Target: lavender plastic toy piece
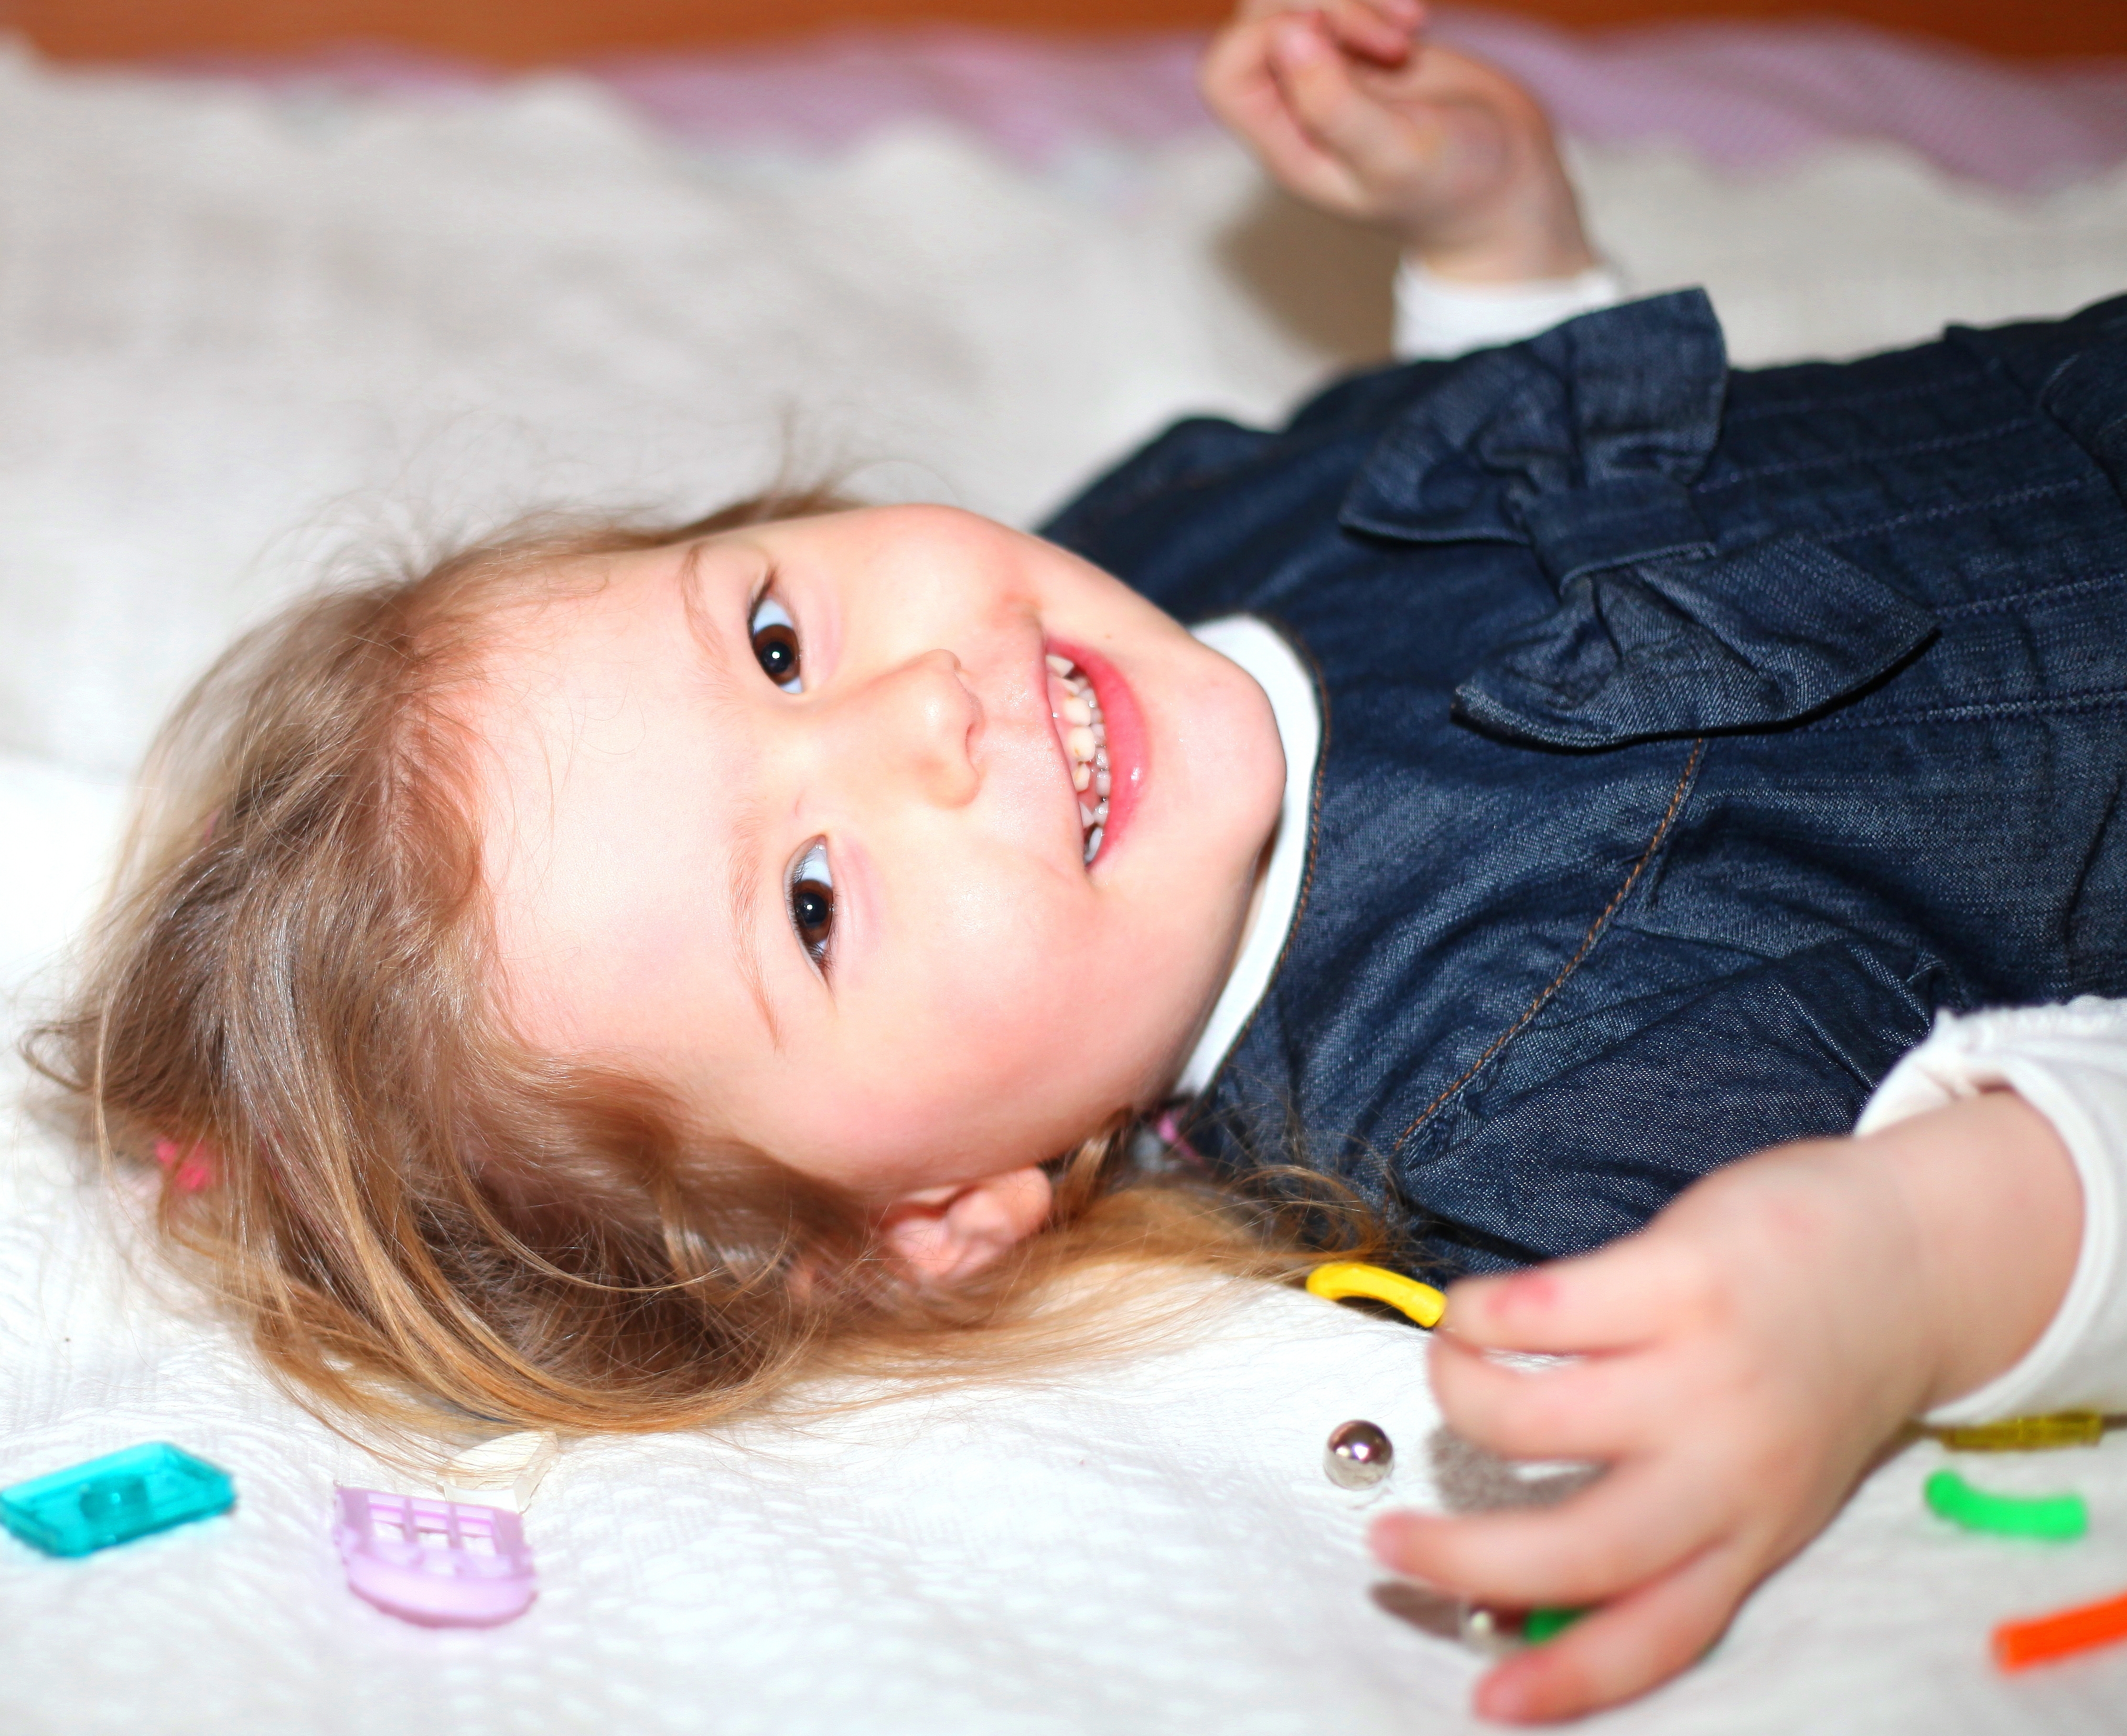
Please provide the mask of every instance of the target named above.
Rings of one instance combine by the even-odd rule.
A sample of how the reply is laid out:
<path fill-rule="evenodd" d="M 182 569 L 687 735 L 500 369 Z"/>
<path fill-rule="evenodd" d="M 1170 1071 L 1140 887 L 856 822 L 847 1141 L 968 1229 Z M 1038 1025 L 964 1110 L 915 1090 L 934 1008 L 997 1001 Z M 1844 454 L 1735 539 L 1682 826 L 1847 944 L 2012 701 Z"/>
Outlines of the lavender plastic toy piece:
<path fill-rule="evenodd" d="M 410 1622 L 428 1626 L 490 1626 L 509 1621 L 530 1606 L 537 1591 L 531 1555 L 517 1515 L 495 1507 L 339 1487 L 334 1536 L 352 1590 L 381 1610 Z"/>

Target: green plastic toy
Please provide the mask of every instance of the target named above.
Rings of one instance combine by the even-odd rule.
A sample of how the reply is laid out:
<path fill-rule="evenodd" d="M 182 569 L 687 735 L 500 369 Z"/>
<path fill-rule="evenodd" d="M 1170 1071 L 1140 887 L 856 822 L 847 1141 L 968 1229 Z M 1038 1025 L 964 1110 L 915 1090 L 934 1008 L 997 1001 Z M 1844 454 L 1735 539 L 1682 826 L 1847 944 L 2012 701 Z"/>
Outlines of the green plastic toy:
<path fill-rule="evenodd" d="M 1525 1618 L 1523 1629 L 1523 1639 L 1531 1644 L 1538 1644 L 1554 1638 L 1588 1613 L 1586 1608 L 1554 1606 L 1531 1609 Z"/>
<path fill-rule="evenodd" d="M 1976 1489 L 1954 1471 L 1940 1468 L 1929 1476 L 1925 1487 L 1926 1503 L 1939 1515 L 1968 1530 L 2050 1541 L 2069 1541 L 2082 1537 L 2087 1530 L 2087 1511 L 2082 1496 L 2074 1493 L 2031 1497 L 2008 1496 Z"/>

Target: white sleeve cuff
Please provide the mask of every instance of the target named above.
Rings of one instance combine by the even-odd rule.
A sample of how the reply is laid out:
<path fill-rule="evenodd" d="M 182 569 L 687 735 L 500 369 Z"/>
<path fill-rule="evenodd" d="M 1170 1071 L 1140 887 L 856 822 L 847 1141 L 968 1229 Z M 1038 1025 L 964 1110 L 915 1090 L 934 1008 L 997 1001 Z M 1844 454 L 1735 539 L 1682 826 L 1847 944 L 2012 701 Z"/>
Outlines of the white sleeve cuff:
<path fill-rule="evenodd" d="M 1625 297 L 1625 285 L 1615 268 L 1599 263 L 1570 277 L 1492 284 L 1473 283 L 1443 278 L 1406 254 L 1396 273 L 1394 352 L 1398 360 L 1451 358 L 1476 349 L 1529 338 L 1579 314 L 1614 304 Z"/>
<path fill-rule="evenodd" d="M 2049 1120 L 2074 1162 L 2082 1192 L 2083 1228 L 2077 1267 L 2057 1315 L 2021 1361 L 1985 1386 L 1930 1412 L 1924 1421 L 1935 1424 L 1963 1424 L 2069 1409 L 2127 1411 L 2127 1270 L 2123 1270 L 2123 1202 L 2127 1202 L 2127 1002 L 2084 997 L 2068 1004 L 1940 1017 L 1929 1039 L 1904 1056 L 1876 1089 L 1854 1130 L 1864 1134 L 1992 1088 L 2011 1088 Z"/>

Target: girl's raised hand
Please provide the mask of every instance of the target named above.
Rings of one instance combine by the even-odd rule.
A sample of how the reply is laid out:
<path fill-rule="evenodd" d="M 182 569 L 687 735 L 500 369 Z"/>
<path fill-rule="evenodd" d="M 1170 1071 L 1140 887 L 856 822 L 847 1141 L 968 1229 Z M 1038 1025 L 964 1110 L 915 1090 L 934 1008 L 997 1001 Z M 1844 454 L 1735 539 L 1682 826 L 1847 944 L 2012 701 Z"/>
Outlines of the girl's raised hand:
<path fill-rule="evenodd" d="M 1585 1258 L 1455 1286 L 1430 1360 L 1437 1398 L 1458 1433 L 1512 1459 L 1597 1460 L 1608 1468 L 1593 1485 L 1554 1508 L 1452 1518 L 1393 1513 L 1375 1526 L 1375 1552 L 1390 1569 L 1493 1606 L 1599 1606 L 1557 1638 L 1517 1653 L 1483 1679 L 1475 1701 L 1480 1715 L 1515 1722 L 1566 1718 L 1633 1696 L 1689 1666 L 1715 1641 L 1749 1590 L 1825 1526 L 1864 1470 L 1910 1417 L 1980 1385 L 2016 1361 L 2058 1308 L 2079 1246 L 2080 1193 L 2072 1164 L 2048 1122 L 2013 1094 L 1996 1091 L 1855 1139 L 1799 1143 L 1733 1164 L 1688 1190 L 1645 1231 Z M 1501 1363 L 1490 1351 L 1566 1353 L 1579 1359 L 1532 1370 Z M 2002 1222 L 2018 1225 L 2013 1248 L 1997 1235 Z"/>
<path fill-rule="evenodd" d="M 1419 0 L 1332 0 L 1305 8 L 1289 0 L 1248 0 L 1208 50 L 1199 78 L 1207 103 L 1289 190 L 1329 211 L 1390 227 L 1409 253 L 1442 275 L 1471 281 L 1516 282 L 1572 276 L 1593 263 L 1574 196 L 1542 110 L 1521 86 L 1483 62 L 1419 41 L 1425 12 Z"/>

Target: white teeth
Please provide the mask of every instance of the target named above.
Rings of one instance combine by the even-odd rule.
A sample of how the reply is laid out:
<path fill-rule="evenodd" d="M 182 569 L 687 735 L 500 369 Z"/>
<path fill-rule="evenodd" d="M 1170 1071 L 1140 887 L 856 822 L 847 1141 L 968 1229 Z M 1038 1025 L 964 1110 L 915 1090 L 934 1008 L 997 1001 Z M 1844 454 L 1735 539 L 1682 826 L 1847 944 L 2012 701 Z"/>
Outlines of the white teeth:
<path fill-rule="evenodd" d="M 1111 775 L 1105 723 L 1093 686 L 1068 657 L 1054 652 L 1045 654 L 1045 666 L 1061 683 L 1065 695 L 1052 707 L 1066 752 L 1074 790 L 1080 796 L 1092 795 L 1094 803 L 1077 802 L 1079 823 L 1087 831 L 1083 861 L 1090 866 L 1102 846 L 1110 812 Z"/>

